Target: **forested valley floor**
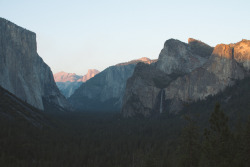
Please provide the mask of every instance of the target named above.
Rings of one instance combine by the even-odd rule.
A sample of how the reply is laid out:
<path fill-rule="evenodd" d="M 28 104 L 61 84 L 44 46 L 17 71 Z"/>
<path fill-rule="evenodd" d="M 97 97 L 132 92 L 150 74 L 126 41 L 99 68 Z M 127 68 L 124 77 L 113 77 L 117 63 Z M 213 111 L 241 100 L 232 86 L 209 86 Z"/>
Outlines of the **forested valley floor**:
<path fill-rule="evenodd" d="M 198 166 L 203 167 L 248 167 L 250 163 L 250 121 L 249 117 L 250 109 L 250 92 L 249 87 L 250 79 L 248 78 L 235 84 L 235 86 L 229 88 L 215 96 L 208 97 L 205 101 L 200 101 L 190 104 L 186 104 L 186 109 L 177 114 L 169 114 L 165 113 L 147 118 L 138 117 L 130 118 L 123 118 L 119 112 L 75 112 L 63 113 L 53 112 L 44 114 L 50 123 L 42 127 L 36 127 L 28 121 L 19 121 L 0 117 L 0 166 L 7 167 L 57 167 L 153 167 L 194 167 Z"/>

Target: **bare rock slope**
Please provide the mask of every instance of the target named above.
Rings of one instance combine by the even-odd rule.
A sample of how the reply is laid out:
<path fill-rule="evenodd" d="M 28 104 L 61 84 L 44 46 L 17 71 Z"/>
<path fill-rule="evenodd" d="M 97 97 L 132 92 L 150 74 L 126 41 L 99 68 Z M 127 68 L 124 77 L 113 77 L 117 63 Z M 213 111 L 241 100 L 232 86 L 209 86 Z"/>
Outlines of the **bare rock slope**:
<path fill-rule="evenodd" d="M 133 116 L 138 114 L 148 116 L 155 113 L 168 112 L 178 112 L 183 107 L 183 103 L 190 102 L 205 98 L 210 95 L 214 95 L 223 90 L 229 85 L 233 85 L 235 80 L 242 79 L 249 74 L 249 57 L 250 41 L 244 40 L 235 44 L 220 44 L 213 48 L 202 42 L 194 39 L 189 39 L 189 43 L 187 44 L 177 40 L 170 39 L 165 42 L 164 47 L 159 56 L 158 62 L 154 65 L 149 65 L 149 67 L 143 67 L 139 64 L 136 66 L 135 71 L 132 77 L 128 79 L 125 94 L 123 100 L 122 114 L 126 117 Z M 158 69 L 158 76 L 155 74 Z M 151 68 L 151 72 L 147 71 Z"/>

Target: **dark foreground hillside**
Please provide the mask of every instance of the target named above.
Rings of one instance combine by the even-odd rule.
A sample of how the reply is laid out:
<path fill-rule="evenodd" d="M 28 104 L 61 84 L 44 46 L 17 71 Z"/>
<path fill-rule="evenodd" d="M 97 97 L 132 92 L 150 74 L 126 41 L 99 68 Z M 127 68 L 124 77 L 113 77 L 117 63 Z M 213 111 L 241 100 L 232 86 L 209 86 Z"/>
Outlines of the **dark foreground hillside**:
<path fill-rule="evenodd" d="M 210 97 L 205 101 L 201 101 L 191 104 L 187 104 L 187 108 L 178 115 L 173 115 L 165 114 L 148 118 L 136 118 L 124 119 L 118 112 L 68 112 L 54 112 L 46 115 L 49 120 L 53 120 L 53 126 L 46 126 L 39 128 L 28 122 L 24 123 L 7 119 L 2 119 L 0 123 L 0 166 L 8 167 L 17 166 L 53 167 L 57 166 L 62 167 L 111 167 L 115 166 L 126 167 L 145 167 L 149 166 L 164 167 L 178 166 L 189 167 L 193 166 L 212 167 L 216 166 L 229 167 L 242 166 L 247 167 L 250 163 L 250 121 L 246 121 L 250 112 L 249 109 L 249 87 L 250 79 L 246 78 L 235 85 L 214 97 Z M 218 100 L 221 104 L 221 107 L 219 104 L 215 105 Z M 4 104 L 2 100 L 0 104 Z"/>
<path fill-rule="evenodd" d="M 42 111 L 21 100 L 18 98 L 13 94 L 9 92 L 5 89 L 0 86 L 0 121 L 4 121 L 7 120 L 13 123 L 17 122 L 20 123 L 26 123 L 36 127 L 41 128 L 44 126 L 48 126 L 49 122 L 47 118 L 44 115 Z"/>

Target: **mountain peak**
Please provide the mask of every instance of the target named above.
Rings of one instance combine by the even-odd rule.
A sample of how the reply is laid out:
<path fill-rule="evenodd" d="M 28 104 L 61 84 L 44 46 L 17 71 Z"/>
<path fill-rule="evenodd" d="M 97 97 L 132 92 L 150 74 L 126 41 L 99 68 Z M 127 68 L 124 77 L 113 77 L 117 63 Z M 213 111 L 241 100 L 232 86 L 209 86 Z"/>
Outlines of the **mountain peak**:
<path fill-rule="evenodd" d="M 83 76 L 77 75 L 74 73 L 69 73 L 62 71 L 60 72 L 59 72 L 55 74 L 54 73 L 54 78 L 55 82 L 75 82 L 80 78 Z"/>
<path fill-rule="evenodd" d="M 190 47 L 193 53 L 194 53 L 202 57 L 206 58 L 210 57 L 212 53 L 214 48 L 203 42 L 199 40 L 193 38 L 189 38 L 188 40 L 188 44 Z"/>
<path fill-rule="evenodd" d="M 196 42 L 197 43 L 199 43 L 206 44 L 201 41 L 197 39 L 192 38 L 188 38 L 188 44 Z"/>
<path fill-rule="evenodd" d="M 27 30 L 27 29 L 20 26 L 4 18 L 0 17 L 0 25 L 7 25 L 11 27 L 13 29 L 14 29 L 19 32 L 26 33 L 27 36 L 27 34 L 30 35 L 34 36 L 34 38 L 36 38 L 36 34 L 33 32 L 29 30 Z"/>
<path fill-rule="evenodd" d="M 99 71 L 95 69 L 88 69 L 88 71 L 86 75 L 85 75 L 81 78 L 76 81 L 78 82 L 85 82 L 96 75 L 97 73 L 98 75 Z"/>
<path fill-rule="evenodd" d="M 120 66 L 132 64 L 136 64 L 140 62 L 147 63 L 145 64 L 150 64 L 155 62 L 158 60 L 156 59 L 152 60 L 146 57 L 142 57 L 142 58 L 137 59 L 122 63 L 117 64 L 116 66 Z"/>
<path fill-rule="evenodd" d="M 96 74 L 100 72 L 96 69 L 88 69 L 88 70 L 87 74 L 96 73 Z"/>
<path fill-rule="evenodd" d="M 166 40 L 164 44 L 164 47 L 169 47 L 167 46 L 171 47 L 174 47 L 181 44 L 185 44 L 185 43 L 181 41 L 176 39 L 171 38 L 167 40 Z"/>
<path fill-rule="evenodd" d="M 54 74 L 54 78 L 59 89 L 64 96 L 68 98 L 69 97 L 73 94 L 76 89 L 83 83 L 81 82 L 85 82 L 99 73 L 99 71 L 95 69 L 88 69 L 88 71 L 86 75 L 82 76 L 78 75 L 74 73 L 69 73 L 61 71 L 61 72 Z"/>

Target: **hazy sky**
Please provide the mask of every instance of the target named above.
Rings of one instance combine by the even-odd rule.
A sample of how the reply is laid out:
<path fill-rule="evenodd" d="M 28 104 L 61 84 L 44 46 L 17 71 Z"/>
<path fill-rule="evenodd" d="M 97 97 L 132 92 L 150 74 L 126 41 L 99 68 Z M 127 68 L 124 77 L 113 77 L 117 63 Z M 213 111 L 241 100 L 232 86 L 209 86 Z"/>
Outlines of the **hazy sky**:
<path fill-rule="evenodd" d="M 178 39 L 185 42 L 191 37 L 201 40 L 213 46 L 219 43 L 233 43 L 239 41 L 243 38 L 250 39 L 250 0 L 210 0 L 205 2 L 201 0 L 190 0 L 186 1 L 170 0 L 99 0 L 0 0 L 0 16 L 36 33 L 37 37 L 38 53 L 51 68 L 54 73 L 60 71 L 73 72 L 79 74 L 85 74 L 88 69 L 94 69 L 102 70 L 109 66 L 135 59 L 142 57 L 157 58 L 166 40 L 172 38 Z"/>

